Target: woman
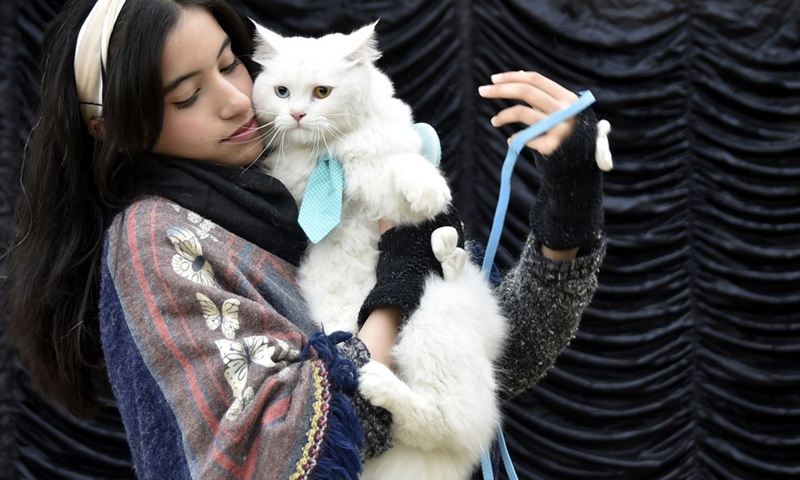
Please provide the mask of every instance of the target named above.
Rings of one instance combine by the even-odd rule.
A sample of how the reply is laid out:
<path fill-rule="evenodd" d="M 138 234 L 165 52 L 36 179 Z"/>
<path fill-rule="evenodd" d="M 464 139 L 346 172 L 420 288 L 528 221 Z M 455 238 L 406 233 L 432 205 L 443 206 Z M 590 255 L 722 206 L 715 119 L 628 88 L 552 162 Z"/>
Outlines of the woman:
<path fill-rule="evenodd" d="M 355 369 L 371 358 L 390 363 L 389 348 L 421 292 L 404 287 L 438 269 L 427 243 L 434 227 L 461 224 L 453 214 L 417 228 L 389 228 L 382 237 L 379 269 L 417 274 L 382 276 L 369 303 L 373 308 L 358 336 L 318 333 L 297 290 L 293 275 L 307 241 L 297 223 L 297 208 L 285 187 L 249 168 L 265 148 L 250 103 L 252 85 L 248 38 L 239 16 L 219 0 L 72 0 L 45 34 L 41 108 L 24 169 L 24 186 L 10 268 L 11 333 L 37 386 L 78 414 L 90 414 L 96 405 L 96 388 L 109 378 L 124 421 L 139 478 L 332 478 L 355 478 L 362 460 L 379 454 L 391 445 L 389 415 L 358 396 Z M 595 275 L 603 254 L 600 174 L 593 162 L 595 123 L 590 111 L 528 144 L 549 156 L 536 155 L 544 182 L 531 218 L 532 232 L 519 262 L 497 289 L 512 326 L 508 349 L 498 371 L 505 399 L 536 382 L 571 337 L 596 285 Z M 530 73 L 505 73 L 480 90 L 486 98 L 519 98 L 529 104 L 500 111 L 492 124 L 531 123 L 572 101 L 576 96 L 546 78 Z"/>

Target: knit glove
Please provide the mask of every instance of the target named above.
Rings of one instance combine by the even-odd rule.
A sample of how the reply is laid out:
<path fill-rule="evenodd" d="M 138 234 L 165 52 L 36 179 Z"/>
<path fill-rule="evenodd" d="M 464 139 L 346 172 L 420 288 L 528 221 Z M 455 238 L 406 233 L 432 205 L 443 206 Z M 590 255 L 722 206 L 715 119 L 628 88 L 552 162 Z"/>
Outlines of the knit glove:
<path fill-rule="evenodd" d="M 597 140 L 597 120 L 592 109 L 586 109 L 576 117 L 576 125 L 570 136 L 551 155 L 543 155 L 537 151 L 533 151 L 535 164 L 542 177 L 541 187 L 530 216 L 531 231 L 539 242 L 555 250 L 565 250 L 575 248 L 590 250 L 600 243 L 603 231 L 602 186 L 602 176 L 595 157 L 595 151 Z"/>
<path fill-rule="evenodd" d="M 358 320 L 359 329 L 374 309 L 386 307 L 398 308 L 403 314 L 404 320 L 410 316 L 419 306 L 426 279 L 433 274 L 443 276 L 441 263 L 435 258 L 431 245 L 431 235 L 438 227 L 451 226 L 457 230 L 459 238 L 458 246 L 463 248 L 464 242 L 461 221 L 456 209 L 451 206 L 449 210 L 422 224 L 413 226 L 397 226 L 384 233 L 379 242 L 379 258 L 377 266 L 377 282 L 361 307 Z"/>

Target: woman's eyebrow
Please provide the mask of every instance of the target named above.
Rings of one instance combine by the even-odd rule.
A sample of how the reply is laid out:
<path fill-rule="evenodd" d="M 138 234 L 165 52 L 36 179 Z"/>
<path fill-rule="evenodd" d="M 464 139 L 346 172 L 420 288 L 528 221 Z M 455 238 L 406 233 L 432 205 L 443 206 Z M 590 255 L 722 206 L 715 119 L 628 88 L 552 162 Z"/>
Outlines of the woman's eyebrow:
<path fill-rule="evenodd" d="M 195 70 L 187 73 L 178 77 L 168 84 L 164 89 L 164 93 L 165 95 L 176 89 L 182 82 L 200 73 L 200 71 Z M 230 37 L 226 37 L 222 44 L 217 56 L 217 60 L 220 58 L 225 50 L 231 43 Z"/>

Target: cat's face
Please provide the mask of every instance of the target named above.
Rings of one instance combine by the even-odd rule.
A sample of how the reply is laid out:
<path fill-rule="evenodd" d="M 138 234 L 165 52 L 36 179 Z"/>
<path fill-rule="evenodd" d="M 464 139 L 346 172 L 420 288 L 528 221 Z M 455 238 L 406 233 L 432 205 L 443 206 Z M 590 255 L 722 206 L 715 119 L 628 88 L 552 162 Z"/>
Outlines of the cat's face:
<path fill-rule="evenodd" d="M 379 55 L 374 46 L 374 23 L 349 35 L 333 34 L 316 39 L 301 37 L 285 38 L 257 25 L 256 49 L 253 59 L 264 67 L 254 84 L 253 101 L 260 122 L 271 127 L 268 139 L 274 147 L 286 142 L 314 146 L 324 149 L 326 143 L 345 137 L 364 117 L 372 90 L 370 83 L 375 69 L 373 62 Z"/>

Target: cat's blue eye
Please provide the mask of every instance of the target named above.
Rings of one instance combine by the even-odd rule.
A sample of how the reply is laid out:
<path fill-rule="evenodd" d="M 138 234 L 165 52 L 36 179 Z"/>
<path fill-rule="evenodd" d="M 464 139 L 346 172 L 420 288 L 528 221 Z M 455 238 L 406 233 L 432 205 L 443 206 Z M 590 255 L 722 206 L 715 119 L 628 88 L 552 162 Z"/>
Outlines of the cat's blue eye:
<path fill-rule="evenodd" d="M 276 85 L 275 90 L 276 95 L 280 98 L 285 98 L 289 97 L 290 93 L 289 89 L 287 87 L 283 86 L 277 86 Z"/>

